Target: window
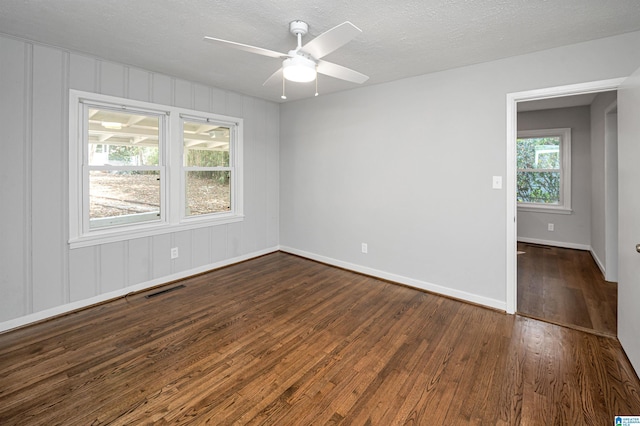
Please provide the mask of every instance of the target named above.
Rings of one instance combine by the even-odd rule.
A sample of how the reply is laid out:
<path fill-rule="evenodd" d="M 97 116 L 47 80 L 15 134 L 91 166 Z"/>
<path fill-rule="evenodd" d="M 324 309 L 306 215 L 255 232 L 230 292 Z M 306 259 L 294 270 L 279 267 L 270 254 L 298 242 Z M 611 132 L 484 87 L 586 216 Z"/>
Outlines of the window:
<path fill-rule="evenodd" d="M 161 197 L 163 193 L 164 169 L 160 156 L 163 136 L 165 132 L 164 117 L 156 113 L 131 110 L 120 111 L 105 107 L 100 107 L 85 103 L 83 110 L 83 120 L 86 124 L 87 134 L 86 160 L 83 165 L 85 179 L 87 183 L 89 209 L 84 228 L 89 230 L 119 225 L 161 220 Z"/>
<path fill-rule="evenodd" d="M 70 94 L 70 243 L 72 248 L 242 220 L 242 119 L 72 90 Z"/>
<path fill-rule="evenodd" d="M 562 213 L 571 213 L 571 171 L 570 167 L 571 139 L 571 129 L 566 127 L 561 129 L 549 129 L 518 132 L 517 145 L 517 193 L 518 209 L 523 210 L 542 211 Z"/>
<path fill-rule="evenodd" d="M 185 193 L 185 216 L 191 217 L 195 216 L 225 212 L 231 210 L 231 195 L 234 167 L 232 167 L 235 153 L 230 150 L 230 141 L 233 137 L 233 129 L 227 125 L 210 121 L 204 121 L 182 120 L 183 141 L 184 147 L 183 158 Z"/>

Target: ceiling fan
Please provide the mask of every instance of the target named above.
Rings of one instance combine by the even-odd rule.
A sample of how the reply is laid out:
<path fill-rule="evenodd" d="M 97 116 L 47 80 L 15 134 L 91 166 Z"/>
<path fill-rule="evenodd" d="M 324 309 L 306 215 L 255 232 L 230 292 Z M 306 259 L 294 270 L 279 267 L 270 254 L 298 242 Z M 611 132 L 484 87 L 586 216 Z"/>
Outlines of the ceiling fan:
<path fill-rule="evenodd" d="M 295 82 L 310 82 L 317 79 L 317 73 L 359 84 L 365 82 L 369 77 L 351 69 L 320 59 L 346 44 L 362 31 L 350 22 L 347 21 L 323 33 L 302 46 L 302 37 L 308 33 L 308 24 L 298 19 L 289 23 L 289 30 L 291 34 L 297 37 L 297 47 L 287 53 L 283 53 L 271 50 L 208 36 L 203 37 L 205 41 L 273 58 L 283 59 L 282 67 L 272 74 L 262 85 L 267 85 L 283 80 L 283 99 L 287 99 L 284 93 L 284 79 Z"/>

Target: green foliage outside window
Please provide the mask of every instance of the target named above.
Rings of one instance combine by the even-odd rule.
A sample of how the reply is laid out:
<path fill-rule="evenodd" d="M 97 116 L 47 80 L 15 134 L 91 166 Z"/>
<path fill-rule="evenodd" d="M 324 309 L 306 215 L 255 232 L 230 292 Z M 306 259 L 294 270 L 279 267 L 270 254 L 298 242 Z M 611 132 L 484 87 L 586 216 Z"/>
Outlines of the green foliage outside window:
<path fill-rule="evenodd" d="M 517 138 L 517 200 L 521 203 L 557 204 L 560 202 L 560 137 L 539 137 L 537 138 Z"/>

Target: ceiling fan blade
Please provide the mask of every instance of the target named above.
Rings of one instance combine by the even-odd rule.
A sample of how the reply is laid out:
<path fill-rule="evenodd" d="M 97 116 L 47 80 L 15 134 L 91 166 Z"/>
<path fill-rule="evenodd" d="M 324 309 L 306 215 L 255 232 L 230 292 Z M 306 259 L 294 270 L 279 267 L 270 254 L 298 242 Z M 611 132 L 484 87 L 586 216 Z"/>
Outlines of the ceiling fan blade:
<path fill-rule="evenodd" d="M 283 77 L 283 68 L 280 68 L 269 77 L 263 84 L 263 86 L 271 85 L 282 81 Z"/>
<path fill-rule="evenodd" d="M 300 49 L 303 52 L 309 54 L 315 59 L 319 59 L 334 51 L 347 43 L 362 32 L 362 31 L 350 22 L 347 21 L 323 33 L 306 44 Z"/>
<path fill-rule="evenodd" d="M 317 72 L 326 75 L 336 78 L 348 81 L 355 83 L 362 84 L 370 78 L 363 74 L 351 69 L 326 61 L 320 60 L 317 64 Z"/>
<path fill-rule="evenodd" d="M 224 46 L 229 47 L 248 52 L 258 54 L 264 56 L 283 59 L 289 57 L 289 55 L 285 53 L 282 53 L 262 48 L 244 44 L 226 40 L 205 36 L 204 40 L 211 43 Z"/>

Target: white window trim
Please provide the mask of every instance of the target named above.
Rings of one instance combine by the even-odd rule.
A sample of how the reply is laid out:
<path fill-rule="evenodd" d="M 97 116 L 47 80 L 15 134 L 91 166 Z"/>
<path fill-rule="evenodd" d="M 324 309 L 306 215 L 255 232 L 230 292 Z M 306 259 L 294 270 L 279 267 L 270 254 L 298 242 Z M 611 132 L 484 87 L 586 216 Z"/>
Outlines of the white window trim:
<path fill-rule="evenodd" d="M 518 211 L 529 212 L 562 214 L 572 214 L 571 201 L 571 128 L 554 128 L 548 129 L 526 130 L 517 132 L 517 138 L 528 138 L 558 136 L 561 137 L 561 164 L 560 173 L 561 175 L 560 196 L 559 204 L 525 203 L 518 202 L 517 207 Z"/>
<path fill-rule="evenodd" d="M 243 212 L 243 119 L 234 117 L 105 95 L 71 89 L 69 99 L 69 243 L 71 249 L 157 235 L 242 221 L 244 217 Z M 166 114 L 166 132 L 160 157 L 164 159 L 160 168 L 165 170 L 161 188 L 161 217 L 159 221 L 138 223 L 103 229 L 88 230 L 84 222 L 89 214 L 84 212 L 84 201 L 88 195 L 83 161 L 85 148 L 83 103 L 88 103 L 92 105 L 138 109 Z M 183 205 L 184 201 L 182 157 L 183 153 L 183 146 L 180 117 L 195 118 L 228 124 L 233 128 L 235 138 L 233 163 L 235 178 L 232 187 L 232 211 L 185 218 Z"/>
<path fill-rule="evenodd" d="M 179 190 L 180 196 L 179 200 L 180 204 L 179 209 L 181 222 L 187 224 L 206 222 L 212 219 L 232 217 L 237 216 L 237 211 L 243 212 L 242 194 L 239 190 L 242 186 L 242 174 L 238 172 L 242 163 L 242 143 L 230 144 L 230 162 L 229 167 L 209 167 L 205 168 L 197 167 L 188 167 L 184 166 L 184 145 L 182 142 L 184 121 L 197 122 L 197 121 L 221 124 L 229 127 L 231 133 L 230 137 L 238 141 L 242 141 L 242 126 L 237 125 L 237 119 L 230 120 L 224 120 L 220 115 L 216 118 L 190 114 L 182 113 L 179 116 L 179 125 L 177 129 L 181 143 L 176 153 L 180 159 L 180 188 L 185 188 L 185 171 L 190 170 L 225 170 L 231 168 L 235 170 L 231 178 L 236 182 L 231 187 L 231 192 L 232 208 L 230 212 L 200 215 L 187 216 L 184 208 L 186 201 L 186 194 L 184 190 Z"/>

